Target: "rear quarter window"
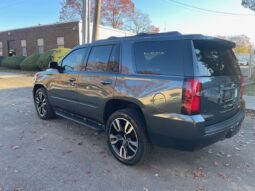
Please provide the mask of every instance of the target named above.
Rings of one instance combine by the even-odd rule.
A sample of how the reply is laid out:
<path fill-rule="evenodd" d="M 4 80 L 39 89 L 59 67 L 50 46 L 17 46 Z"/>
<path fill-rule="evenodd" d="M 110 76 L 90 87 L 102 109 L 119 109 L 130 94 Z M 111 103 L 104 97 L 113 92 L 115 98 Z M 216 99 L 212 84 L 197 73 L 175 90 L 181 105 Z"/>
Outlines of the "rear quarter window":
<path fill-rule="evenodd" d="M 181 48 L 181 42 L 177 40 L 167 40 L 163 41 L 154 41 L 136 42 L 134 45 L 134 49 L 135 63 L 137 71 L 137 73 L 142 74 L 165 75 L 175 76 L 179 76 L 184 74 L 183 70 L 183 66 Z"/>
<path fill-rule="evenodd" d="M 221 76 L 236 75 L 240 75 L 240 70 L 237 59 L 236 58 L 232 50 L 232 47 L 225 43 L 219 41 L 207 40 L 194 40 L 193 43 L 194 47 L 194 51 L 197 69 L 200 76 Z"/>

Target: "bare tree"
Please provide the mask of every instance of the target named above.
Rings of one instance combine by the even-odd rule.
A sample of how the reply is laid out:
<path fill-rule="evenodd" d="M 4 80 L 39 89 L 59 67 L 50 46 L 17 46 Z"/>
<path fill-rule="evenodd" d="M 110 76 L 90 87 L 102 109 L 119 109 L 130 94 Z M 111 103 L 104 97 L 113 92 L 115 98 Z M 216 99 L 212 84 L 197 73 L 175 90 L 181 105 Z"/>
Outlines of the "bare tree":
<path fill-rule="evenodd" d="M 151 21 L 148 14 L 146 14 L 142 13 L 139 9 L 136 9 L 132 15 L 130 17 L 130 22 L 128 22 L 129 24 L 129 26 L 127 26 L 131 31 L 137 34 L 138 33 L 145 32 L 149 32 L 149 29 L 151 25 Z"/>
<path fill-rule="evenodd" d="M 252 47 L 250 40 L 250 38 L 244 35 L 235 35 L 233 36 L 218 36 L 218 37 L 223 39 L 228 40 L 235 42 L 236 46 L 234 49 L 235 52 L 238 53 L 250 53 L 251 51 L 251 45 Z"/>
<path fill-rule="evenodd" d="M 129 16 L 133 14 L 135 5 L 134 4 L 132 0 L 102 0 L 101 15 L 101 21 L 100 21 L 102 24 L 110 26 L 114 28 L 119 28 L 119 29 L 123 28 L 124 19 L 125 21 Z M 62 3 L 60 14 L 60 21 L 67 21 L 78 20 L 82 18 L 82 1 L 84 0 L 63 0 Z M 91 14 L 90 18 L 92 19 L 94 14 L 95 8 L 95 0 L 91 0 Z"/>
<path fill-rule="evenodd" d="M 148 32 L 159 32 L 159 28 L 151 24 L 152 23 L 148 14 L 146 14 L 139 10 L 135 8 L 135 4 L 134 6 L 133 0 L 102 0 L 101 11 L 101 18 L 100 22 L 101 24 L 110 26 L 114 28 L 125 29 L 131 31 L 135 33 Z M 82 17 L 82 0 L 62 0 L 62 7 L 60 13 L 60 21 L 65 21 L 80 20 Z M 91 0 L 91 13 L 90 17 L 92 20 L 95 10 L 95 0 Z"/>
<path fill-rule="evenodd" d="M 80 20 L 82 17 L 82 1 L 84 0 L 63 0 L 61 4 L 60 18 L 59 16 L 60 21 L 67 21 Z M 91 0 L 91 9 L 90 16 L 91 22 L 93 21 L 93 17 L 95 9 L 95 0 Z"/>
<path fill-rule="evenodd" d="M 135 6 L 132 0 L 103 0 L 102 3 L 102 11 L 101 16 L 102 14 L 101 21 L 104 25 L 105 25 L 112 26 L 110 27 L 121 29 L 123 28 L 124 22 L 128 18 L 134 13 Z"/>
<path fill-rule="evenodd" d="M 134 13 L 130 16 L 129 21 L 126 27 L 129 30 L 137 34 L 140 33 L 144 33 L 159 32 L 159 28 L 158 28 L 153 25 L 152 24 L 151 20 L 148 14 L 143 13 L 141 10 L 137 9 L 135 9 Z"/>

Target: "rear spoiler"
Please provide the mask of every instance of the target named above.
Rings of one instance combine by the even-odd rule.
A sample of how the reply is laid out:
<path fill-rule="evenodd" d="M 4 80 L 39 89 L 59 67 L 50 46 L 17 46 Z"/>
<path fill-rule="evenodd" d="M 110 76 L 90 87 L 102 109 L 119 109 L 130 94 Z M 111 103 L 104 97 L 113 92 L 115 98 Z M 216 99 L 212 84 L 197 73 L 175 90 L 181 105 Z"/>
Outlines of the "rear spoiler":
<path fill-rule="evenodd" d="M 200 43 L 202 44 L 206 42 L 210 42 L 216 46 L 218 47 L 219 46 L 226 47 L 231 49 L 236 47 L 236 44 L 234 42 L 222 39 L 216 38 L 217 37 L 212 37 L 210 38 L 206 38 L 194 39 L 192 40 L 197 42 L 195 43 Z"/>

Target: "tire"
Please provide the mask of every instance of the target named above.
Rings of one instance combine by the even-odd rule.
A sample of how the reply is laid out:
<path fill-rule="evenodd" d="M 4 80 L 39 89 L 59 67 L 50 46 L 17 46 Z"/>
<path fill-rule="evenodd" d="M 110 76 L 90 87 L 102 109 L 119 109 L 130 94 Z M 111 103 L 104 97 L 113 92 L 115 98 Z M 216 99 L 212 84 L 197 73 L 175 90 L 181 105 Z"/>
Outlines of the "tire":
<path fill-rule="evenodd" d="M 148 140 L 147 135 L 145 131 L 145 125 L 143 121 L 140 113 L 134 109 L 124 109 L 116 112 L 112 114 L 109 118 L 107 122 L 106 128 L 107 136 L 107 143 L 110 150 L 113 155 L 116 159 L 124 164 L 129 165 L 134 165 L 143 162 L 148 154 L 151 146 Z"/>
<path fill-rule="evenodd" d="M 50 119 L 54 117 L 55 115 L 55 113 L 48 99 L 46 90 L 44 89 L 46 88 L 40 88 L 36 90 L 34 97 L 34 103 L 38 117 L 44 120 Z"/>

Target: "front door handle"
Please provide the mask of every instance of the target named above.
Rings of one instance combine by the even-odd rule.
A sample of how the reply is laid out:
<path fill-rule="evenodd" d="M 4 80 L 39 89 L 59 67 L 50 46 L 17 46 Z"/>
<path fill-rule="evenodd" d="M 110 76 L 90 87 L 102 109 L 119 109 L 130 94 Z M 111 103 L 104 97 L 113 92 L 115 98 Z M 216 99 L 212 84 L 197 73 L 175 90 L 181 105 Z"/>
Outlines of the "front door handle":
<path fill-rule="evenodd" d="M 107 85 L 112 84 L 112 81 L 110 80 L 102 80 L 101 83 L 103 85 Z"/>
<path fill-rule="evenodd" d="M 76 81 L 76 78 L 69 78 L 68 80 L 69 82 L 73 82 Z"/>

